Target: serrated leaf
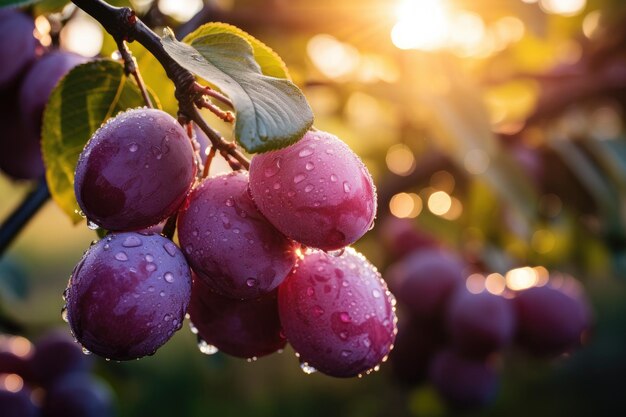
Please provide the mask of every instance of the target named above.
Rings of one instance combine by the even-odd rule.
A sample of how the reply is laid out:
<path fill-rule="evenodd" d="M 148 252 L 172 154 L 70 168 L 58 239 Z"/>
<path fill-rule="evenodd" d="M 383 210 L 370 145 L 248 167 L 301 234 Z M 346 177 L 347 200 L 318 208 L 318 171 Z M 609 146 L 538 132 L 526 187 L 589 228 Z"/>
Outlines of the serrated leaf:
<path fill-rule="evenodd" d="M 162 37 L 162 44 L 170 56 L 186 69 L 219 87 L 232 101 L 236 109 L 235 138 L 249 152 L 262 152 L 281 148 L 289 145 L 300 139 L 313 123 L 313 113 L 302 92 L 291 81 L 264 75 L 253 57 L 253 49 L 249 42 L 242 37 L 228 33 L 220 33 L 203 36 L 193 40 L 191 46 L 177 41 L 171 32 Z"/>
<path fill-rule="evenodd" d="M 13 7 L 19 7 L 33 4 L 38 2 L 42 0 L 0 0 L 0 9 L 4 8 Z"/>
<path fill-rule="evenodd" d="M 75 199 L 73 184 L 75 168 L 81 151 L 92 134 L 109 118 L 126 109 L 143 106 L 144 102 L 140 91 L 136 84 L 124 74 L 123 66 L 115 61 L 107 60 L 99 60 L 80 65 L 71 70 L 61 81 L 52 92 L 43 116 L 42 139 L 42 152 L 46 168 L 46 177 L 51 194 L 54 200 L 75 223 L 80 221 L 81 217 L 77 214 L 78 206 Z M 159 108 L 158 100 L 151 94 L 152 102 Z"/>
<path fill-rule="evenodd" d="M 213 22 L 201 26 L 193 32 L 186 36 L 182 41 L 190 45 L 195 40 L 208 35 L 224 33 L 229 33 L 244 38 L 249 42 L 253 49 L 253 55 L 263 74 L 274 77 L 280 78 L 291 79 L 286 65 L 279 55 L 268 46 L 248 33 L 235 26 L 229 24 L 217 22 Z"/>

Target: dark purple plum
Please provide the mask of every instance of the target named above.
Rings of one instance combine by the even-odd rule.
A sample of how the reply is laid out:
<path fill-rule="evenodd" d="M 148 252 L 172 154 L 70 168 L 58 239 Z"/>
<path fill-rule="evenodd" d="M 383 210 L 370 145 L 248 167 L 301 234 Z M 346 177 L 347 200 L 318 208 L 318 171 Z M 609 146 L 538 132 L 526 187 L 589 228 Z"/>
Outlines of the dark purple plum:
<path fill-rule="evenodd" d="M 398 260 L 419 249 L 439 247 L 439 243 L 434 237 L 416 228 L 415 222 L 409 219 L 401 219 L 394 216 L 388 216 L 377 228 L 379 234 L 383 245 L 387 250 L 391 259 Z"/>
<path fill-rule="evenodd" d="M 51 92 L 59 81 L 74 67 L 87 61 L 87 58 L 71 53 L 63 51 L 54 51 L 44 55 L 35 62 L 30 68 L 23 79 L 19 90 L 18 103 L 21 127 L 17 138 L 21 144 L 19 150 L 27 155 L 18 156 L 29 161 L 33 159 L 38 161 L 38 170 L 30 169 L 34 172 L 29 172 L 28 178 L 33 178 L 43 174 L 44 170 L 41 158 L 40 143 L 43 112 Z"/>
<path fill-rule="evenodd" d="M 9 10 L 4 12 L 0 16 L 0 63 L 0 90 L 4 89 L 16 82 L 20 76 L 32 62 L 36 59 L 39 42 L 34 38 L 33 33 L 35 28 L 33 19 L 18 11 Z"/>
<path fill-rule="evenodd" d="M 32 130 L 24 128 L 23 124 L 20 117 L 18 106 L 16 104 L 18 100 L 18 88 L 12 88 L 0 92 L 0 123 L 3 127 L 3 133 L 0 137 L 0 169 L 14 179 L 33 179 L 43 174 L 44 170 L 40 148 L 40 140 L 38 135 L 32 134 Z"/>
<path fill-rule="evenodd" d="M 227 354 L 243 358 L 259 357 L 270 354 L 284 347 L 287 341 L 281 333 L 281 326 L 278 313 L 277 289 L 256 299 L 242 300 L 236 300 L 222 296 L 210 290 L 203 280 L 194 277 L 191 300 L 189 307 L 190 320 L 198 332 L 198 338 Z"/>
<path fill-rule="evenodd" d="M 30 389 L 24 388 L 16 392 L 8 391 L 1 387 L 0 388 L 0 414 L 3 417 L 34 417 L 39 416 L 39 410 L 33 403 L 30 398 Z"/>
<path fill-rule="evenodd" d="M 113 395 L 111 389 L 103 382 L 88 374 L 69 374 L 56 382 L 48 391 L 45 397 L 43 407 L 43 417 L 114 417 Z"/>
<path fill-rule="evenodd" d="M 60 330 L 56 330 L 49 333 L 40 338 L 36 345 L 35 353 L 33 359 L 33 367 L 36 374 L 37 380 L 42 386 L 48 386 L 67 374 L 78 372 L 87 372 L 90 365 L 90 358 L 83 354 L 81 347 L 75 342 L 69 332 Z"/>
<path fill-rule="evenodd" d="M 257 155 L 252 159 L 250 169 L 250 191 L 258 208 L 277 229 L 290 238 L 307 246 L 328 250 L 340 249 L 358 240 L 372 225 L 376 212 L 376 193 L 371 176 L 358 156 L 343 142 L 329 133 L 317 131 L 306 133 L 300 141 L 286 148 Z"/>
<path fill-rule="evenodd" d="M 306 253 L 279 288 L 279 314 L 287 340 L 299 355 L 301 361 L 328 375 L 338 377 L 352 377 L 376 368 L 387 356 L 393 347 L 396 331 L 395 301 L 378 272 L 363 256 L 348 247 L 341 256 L 334 257 L 321 251 L 311 251 Z"/>
<path fill-rule="evenodd" d="M 424 249 L 415 251 L 407 257 L 389 267 L 387 275 L 392 290 L 397 296 L 399 302 L 415 317 L 428 320 L 437 320 L 443 315 L 445 306 L 454 290 L 464 284 L 464 263 L 449 250 L 434 249 Z"/>
<path fill-rule="evenodd" d="M 172 116 L 160 110 L 141 108 L 124 112 L 111 119 L 95 132 L 80 155 L 75 174 L 75 191 L 78 203 L 88 220 L 108 230 L 122 231 L 142 229 L 156 224 L 174 214 L 184 200 L 193 183 L 197 169 L 192 145 L 185 131 Z"/>
<path fill-rule="evenodd" d="M 256 208 L 248 193 L 248 175 L 244 172 L 232 172 L 218 177 L 206 179 L 191 192 L 184 207 L 179 213 L 178 224 L 178 232 L 179 240 L 192 269 L 214 291 L 228 297 L 240 299 L 253 298 L 270 292 L 282 282 L 296 262 L 295 244 L 286 238 L 271 225 Z"/>
<path fill-rule="evenodd" d="M 459 288 L 451 298 L 447 308 L 446 321 L 446 326 L 452 342 L 456 349 L 469 356 L 482 358 L 509 345 L 513 338 L 515 331 L 515 316 L 511 301 L 499 296 L 486 292 L 472 294 L 464 288 Z"/>
<path fill-rule="evenodd" d="M 488 405 L 494 400 L 497 393 L 499 382 L 498 375 L 494 367 L 487 362 L 464 358 L 452 350 L 445 350 L 438 353 L 432 360 L 429 371 L 430 380 L 439 393 L 451 406 L 464 409 L 483 407 Z"/>
<path fill-rule="evenodd" d="M 443 345 L 445 340 L 444 335 L 439 326 L 429 322 L 400 317 L 398 331 L 393 349 L 389 355 L 391 368 L 395 379 L 400 382 L 409 385 L 415 385 L 424 381 L 428 374 L 428 370 L 432 357 Z"/>
<path fill-rule="evenodd" d="M 74 270 L 66 291 L 67 317 L 75 338 L 88 350 L 103 357 L 118 360 L 129 360 L 152 354 L 170 338 L 181 326 L 190 299 L 191 287 L 190 271 L 182 253 L 171 241 L 159 235 L 128 232 L 109 235 L 90 247 Z"/>
<path fill-rule="evenodd" d="M 533 354 L 541 356 L 554 356 L 564 353 L 580 344 L 582 334 L 590 325 L 590 313 L 588 307 L 583 299 L 549 286 L 531 288 L 519 292 L 514 300 L 514 305 L 517 316 L 517 329 L 516 342 L 523 348 Z"/>

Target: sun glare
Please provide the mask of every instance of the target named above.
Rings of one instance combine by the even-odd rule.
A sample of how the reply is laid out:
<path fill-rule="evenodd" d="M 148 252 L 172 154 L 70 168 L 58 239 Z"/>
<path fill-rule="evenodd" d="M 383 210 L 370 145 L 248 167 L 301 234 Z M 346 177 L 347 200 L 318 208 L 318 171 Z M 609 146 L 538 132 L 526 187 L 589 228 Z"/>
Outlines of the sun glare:
<path fill-rule="evenodd" d="M 408 49 L 434 50 L 444 46 L 446 42 L 450 23 L 449 12 L 443 0 L 405 0 L 397 6 L 396 13 L 398 21 L 392 30 L 391 36 L 393 42 L 398 48 Z"/>

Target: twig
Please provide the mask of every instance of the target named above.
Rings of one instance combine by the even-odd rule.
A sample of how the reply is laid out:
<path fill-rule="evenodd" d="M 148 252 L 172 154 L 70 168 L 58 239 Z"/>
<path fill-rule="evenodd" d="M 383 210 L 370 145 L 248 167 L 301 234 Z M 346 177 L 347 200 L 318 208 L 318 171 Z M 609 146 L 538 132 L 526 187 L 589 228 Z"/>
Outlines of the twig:
<path fill-rule="evenodd" d="M 212 146 L 211 147 L 208 154 L 207 153 L 207 158 L 205 163 L 204 168 L 202 175 L 202 178 L 206 178 L 208 176 L 210 168 L 212 161 L 216 154 L 216 148 Z"/>
<path fill-rule="evenodd" d="M 0 257 L 13 240 L 19 233 L 22 229 L 38 211 L 49 198 L 50 194 L 48 188 L 45 178 L 42 177 L 37 184 L 36 188 L 27 195 L 22 202 L 11 214 L 0 227 Z"/>
<path fill-rule="evenodd" d="M 132 75 L 134 78 L 140 90 L 147 107 L 154 108 L 146 87 L 140 72 L 135 58 L 130 51 L 127 46 L 125 40 L 118 40 L 118 49 L 121 55 L 124 62 L 124 68 L 127 75 Z"/>

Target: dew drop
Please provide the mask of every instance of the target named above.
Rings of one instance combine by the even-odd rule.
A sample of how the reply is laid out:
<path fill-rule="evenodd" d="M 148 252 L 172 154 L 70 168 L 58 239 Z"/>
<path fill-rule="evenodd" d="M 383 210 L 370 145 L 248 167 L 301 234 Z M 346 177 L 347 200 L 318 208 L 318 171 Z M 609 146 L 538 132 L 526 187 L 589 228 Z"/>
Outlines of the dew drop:
<path fill-rule="evenodd" d="M 246 281 L 246 285 L 251 288 L 256 286 L 258 283 L 258 281 L 256 279 L 252 278 L 248 278 Z"/>
<path fill-rule="evenodd" d="M 149 286 L 148 288 L 148 292 L 154 292 L 155 290 L 153 286 Z"/>
<path fill-rule="evenodd" d="M 104 245 L 104 249 L 107 250 L 111 249 L 110 248 L 110 246 L 108 243 Z"/>
<path fill-rule="evenodd" d="M 340 318 L 341 322 L 346 323 L 350 323 L 352 320 L 350 316 L 347 312 L 341 312 L 340 314 Z"/>
<path fill-rule="evenodd" d="M 302 362 L 300 365 L 301 370 L 306 374 L 309 375 L 314 373 L 318 371 L 313 367 L 311 366 L 306 362 Z"/>
<path fill-rule="evenodd" d="M 146 254 L 145 260 L 148 262 L 152 262 L 154 261 L 154 257 L 152 255 L 148 254 L 147 256 Z"/>
<path fill-rule="evenodd" d="M 313 190 L 314 188 L 314 186 L 312 185 L 307 185 L 304 190 L 307 193 Z"/>
<path fill-rule="evenodd" d="M 375 289 L 373 289 L 372 292 L 373 297 L 376 298 L 380 298 L 381 294 L 379 290 Z"/>
<path fill-rule="evenodd" d="M 311 297 L 313 296 L 315 292 L 314 288 L 309 286 L 306 290 L 306 292 L 307 296 Z"/>
<path fill-rule="evenodd" d="M 164 277 L 165 281 L 169 283 L 173 283 L 174 281 L 174 275 L 170 272 L 166 272 L 164 275 Z"/>
<path fill-rule="evenodd" d="M 61 317 L 64 322 L 68 322 L 68 317 L 67 308 L 65 307 L 63 307 L 61 311 Z"/>
<path fill-rule="evenodd" d="M 165 314 L 164 317 L 164 321 L 170 321 L 172 319 L 172 315 L 168 313 L 169 314 Z"/>
<path fill-rule="evenodd" d="M 287 194 L 288 197 L 294 197 L 296 193 L 293 191 L 289 191 Z"/>
<path fill-rule="evenodd" d="M 266 167 L 264 171 L 264 173 L 265 177 L 269 178 L 275 175 L 279 172 L 281 163 L 281 159 L 282 158 L 278 157 L 272 162 L 275 162 L 271 165 Z"/>
<path fill-rule="evenodd" d="M 337 177 L 335 174 L 331 174 L 330 178 L 331 182 L 336 182 L 338 178 Z"/>
<path fill-rule="evenodd" d="M 90 220 L 87 220 L 87 227 L 91 230 L 95 230 L 99 229 L 99 226 L 97 224 Z"/>
<path fill-rule="evenodd" d="M 162 291 L 158 294 L 162 297 L 166 296 L 165 295 L 165 292 L 163 291 Z"/>
<path fill-rule="evenodd" d="M 345 250 L 344 248 L 341 249 L 328 251 L 327 254 L 333 257 L 340 257 L 344 254 Z"/>
<path fill-rule="evenodd" d="M 319 317 L 324 314 L 324 310 L 318 305 L 316 305 L 312 307 L 312 313 L 315 317 Z"/>
<path fill-rule="evenodd" d="M 121 261 L 127 261 L 128 259 L 128 257 L 126 253 L 124 252 L 119 252 L 114 256 L 116 260 Z"/>
<path fill-rule="evenodd" d="M 314 164 L 311 162 L 307 162 L 305 166 L 305 169 L 308 171 L 310 171 L 314 169 Z"/>
<path fill-rule="evenodd" d="M 368 348 L 371 346 L 371 341 L 367 336 L 364 340 L 363 338 L 363 345 Z"/>
<path fill-rule="evenodd" d="M 228 198 L 225 202 L 226 206 L 231 207 L 235 206 L 234 205 L 234 200 L 232 198 Z"/>
<path fill-rule="evenodd" d="M 83 347 L 81 349 L 83 354 L 87 355 L 91 355 L 91 350 L 90 352 L 87 348 Z"/>
<path fill-rule="evenodd" d="M 343 184 L 343 188 L 345 193 L 349 193 L 351 190 L 351 188 L 349 184 L 347 183 L 349 182 L 344 182 Z"/>
<path fill-rule="evenodd" d="M 306 177 L 307 176 L 303 174 L 299 174 L 295 176 L 293 180 L 295 184 L 296 183 L 297 184 L 303 181 Z"/>
<path fill-rule="evenodd" d="M 141 245 L 142 243 L 141 239 L 136 236 L 132 235 L 130 236 L 129 236 L 123 241 L 122 246 L 129 248 L 132 247 L 137 247 Z"/>
<path fill-rule="evenodd" d="M 344 331 L 343 331 L 339 333 L 339 337 L 343 340 L 346 340 L 348 337 L 348 333 Z"/>
<path fill-rule="evenodd" d="M 218 352 L 218 348 L 214 346 L 209 344 L 205 341 L 201 339 L 198 342 L 198 347 L 201 353 L 208 355 L 213 355 L 217 353 Z"/>
<path fill-rule="evenodd" d="M 156 270 L 157 269 L 155 264 L 153 263 L 149 263 L 146 265 L 146 269 L 148 272 L 152 272 Z"/>
<path fill-rule="evenodd" d="M 341 352 L 341 356 L 345 358 L 349 357 L 352 353 L 352 351 L 348 350 L 344 350 Z"/>
<path fill-rule="evenodd" d="M 280 183 L 277 182 L 273 184 L 273 189 L 276 190 L 280 189 L 281 187 Z"/>
<path fill-rule="evenodd" d="M 132 152 L 136 152 L 138 149 L 138 145 L 135 143 L 131 143 L 129 147 L 129 151 Z"/>
<path fill-rule="evenodd" d="M 298 153 L 299 157 L 303 158 L 309 156 L 313 154 L 313 150 L 307 147 L 303 149 Z"/>

